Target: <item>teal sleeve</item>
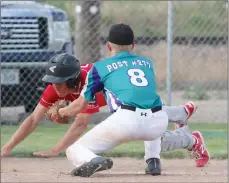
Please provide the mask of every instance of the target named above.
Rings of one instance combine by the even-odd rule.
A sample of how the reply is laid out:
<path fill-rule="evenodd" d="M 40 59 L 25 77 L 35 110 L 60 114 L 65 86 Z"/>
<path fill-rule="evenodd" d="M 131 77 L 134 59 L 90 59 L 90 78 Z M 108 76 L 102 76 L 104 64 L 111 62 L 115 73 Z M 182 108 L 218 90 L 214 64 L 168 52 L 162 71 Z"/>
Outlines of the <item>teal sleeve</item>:
<path fill-rule="evenodd" d="M 82 96 L 88 101 L 93 101 L 95 97 L 95 94 L 98 92 L 102 91 L 104 89 L 104 85 L 101 81 L 101 78 L 98 72 L 98 71 L 94 65 L 89 72 L 87 76 L 86 82 L 86 86 L 85 84 L 83 91 L 82 89 L 81 96 Z"/>

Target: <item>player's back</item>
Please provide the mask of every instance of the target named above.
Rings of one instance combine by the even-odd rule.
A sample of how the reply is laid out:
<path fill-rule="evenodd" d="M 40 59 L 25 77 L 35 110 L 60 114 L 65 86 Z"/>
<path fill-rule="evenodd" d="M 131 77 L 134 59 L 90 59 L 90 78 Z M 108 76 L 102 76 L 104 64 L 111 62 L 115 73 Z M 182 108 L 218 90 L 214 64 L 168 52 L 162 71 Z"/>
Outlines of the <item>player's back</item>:
<path fill-rule="evenodd" d="M 97 70 L 99 75 L 105 86 L 105 89 L 112 93 L 120 102 L 124 104 L 128 104 L 143 109 L 152 108 L 157 106 L 161 106 L 161 102 L 160 98 L 156 92 L 156 84 L 154 71 L 153 64 L 151 60 L 145 57 L 137 56 L 127 52 L 122 52 L 110 58 L 102 60 L 102 61 L 95 63 L 95 67 Z"/>

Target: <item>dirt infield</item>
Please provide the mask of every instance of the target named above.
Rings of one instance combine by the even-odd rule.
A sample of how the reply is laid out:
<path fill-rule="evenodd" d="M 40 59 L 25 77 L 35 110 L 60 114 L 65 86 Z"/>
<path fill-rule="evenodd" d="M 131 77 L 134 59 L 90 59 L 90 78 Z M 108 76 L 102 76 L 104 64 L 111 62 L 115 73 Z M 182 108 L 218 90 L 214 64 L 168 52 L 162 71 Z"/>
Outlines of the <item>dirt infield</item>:
<path fill-rule="evenodd" d="M 8 158 L 3 158 L 1 161 L 1 182 L 227 182 L 227 161 L 212 160 L 208 166 L 204 168 L 195 168 L 193 160 L 162 160 L 163 171 L 161 176 L 154 177 L 150 175 L 145 175 L 144 172 L 145 165 L 144 160 L 135 159 L 129 158 L 113 158 L 114 162 L 114 165 L 112 169 L 107 171 L 99 172 L 95 174 L 89 178 L 71 177 L 69 174 L 73 167 L 70 163 L 66 158 L 53 158 L 47 159 L 33 158 L 14 158 L 10 157 Z"/>

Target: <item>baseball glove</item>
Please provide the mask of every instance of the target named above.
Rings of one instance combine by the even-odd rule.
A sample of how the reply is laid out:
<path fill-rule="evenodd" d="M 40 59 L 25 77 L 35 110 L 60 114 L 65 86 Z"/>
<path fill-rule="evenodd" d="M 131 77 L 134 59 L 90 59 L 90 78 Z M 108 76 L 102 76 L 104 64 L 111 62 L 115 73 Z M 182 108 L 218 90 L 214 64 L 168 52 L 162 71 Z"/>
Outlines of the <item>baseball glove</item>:
<path fill-rule="evenodd" d="M 63 108 L 67 106 L 67 104 L 65 100 L 59 100 L 53 104 L 46 113 L 46 118 L 47 118 L 52 121 L 59 124 L 69 124 L 69 118 L 61 118 L 59 115 L 58 110 L 61 108 Z"/>

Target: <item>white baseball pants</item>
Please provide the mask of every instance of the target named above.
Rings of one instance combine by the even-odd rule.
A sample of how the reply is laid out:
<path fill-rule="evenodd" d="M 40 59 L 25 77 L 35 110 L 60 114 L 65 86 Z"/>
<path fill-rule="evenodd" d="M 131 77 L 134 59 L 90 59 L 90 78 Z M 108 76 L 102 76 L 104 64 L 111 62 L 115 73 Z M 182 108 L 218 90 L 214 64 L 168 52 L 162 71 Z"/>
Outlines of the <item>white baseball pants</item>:
<path fill-rule="evenodd" d="M 145 110 L 136 108 L 136 111 L 132 111 L 124 109 L 122 109 L 119 107 L 117 111 L 92 129 L 84 135 L 77 141 L 69 147 L 66 151 L 67 158 L 71 161 L 74 166 L 78 167 L 82 165 L 83 163 L 91 161 L 94 158 L 98 156 L 97 154 L 113 148 L 123 143 L 130 141 L 141 140 L 146 141 L 150 141 L 158 139 L 167 130 L 168 124 L 168 118 L 167 113 L 161 110 L 157 112 L 153 113 L 150 109 Z"/>

